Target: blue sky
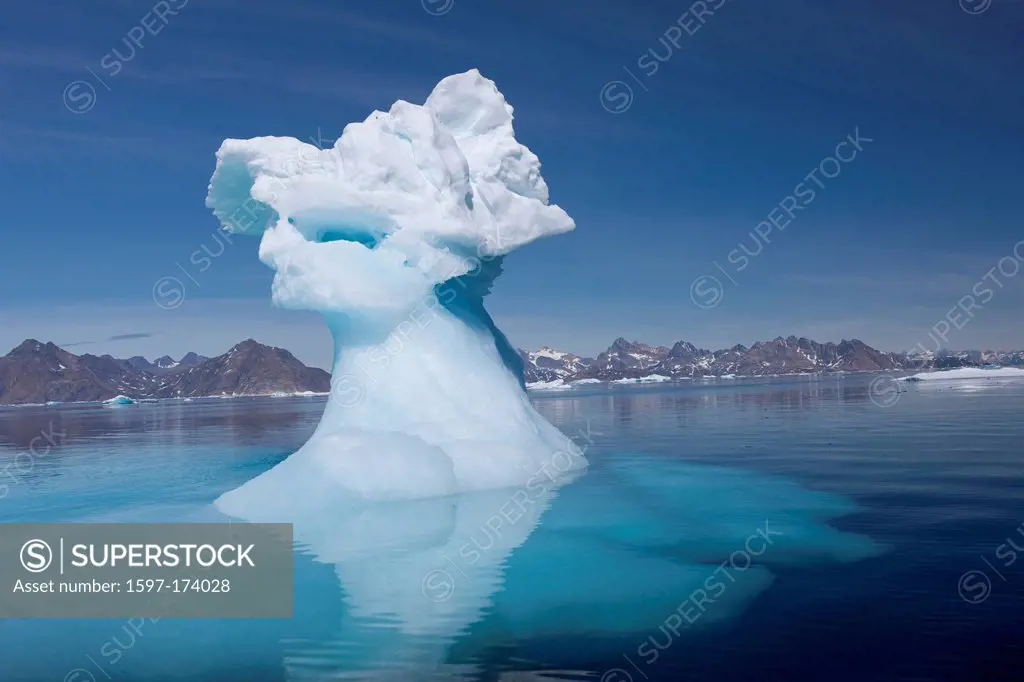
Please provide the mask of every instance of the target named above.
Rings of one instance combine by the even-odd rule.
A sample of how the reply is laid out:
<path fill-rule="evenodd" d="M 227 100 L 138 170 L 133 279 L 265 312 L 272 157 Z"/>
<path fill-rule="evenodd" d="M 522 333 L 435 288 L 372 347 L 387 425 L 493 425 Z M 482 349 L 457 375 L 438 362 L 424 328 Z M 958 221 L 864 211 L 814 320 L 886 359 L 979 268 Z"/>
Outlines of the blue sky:
<path fill-rule="evenodd" d="M 257 241 L 238 237 L 202 273 L 188 259 L 205 245 L 217 254 L 216 223 L 202 203 L 221 139 L 272 134 L 331 141 L 345 125 L 401 98 L 420 103 L 440 77 L 475 67 L 494 80 L 516 110 L 516 135 L 540 156 L 553 199 L 577 220 L 576 232 L 527 247 L 510 257 L 488 306 L 515 345 L 597 353 L 619 335 L 655 343 L 685 339 L 713 349 L 793 333 L 823 341 L 857 337 L 887 350 L 934 344 L 927 333 L 1006 256 L 993 296 L 947 337 L 949 347 L 1024 347 L 1024 273 L 1014 275 L 1014 245 L 1023 239 L 1024 121 L 1024 1 L 998 0 L 972 15 L 956 0 L 913 2 L 786 0 L 774 3 L 708 0 L 700 24 L 687 2 L 396 0 L 355 1 L 166 0 L 165 23 L 154 17 L 155 0 L 54 0 L 11 5 L 0 28 L 0 183 L 4 213 L 0 347 L 9 348 L 28 336 L 121 356 L 221 352 L 246 336 L 289 348 L 308 363 L 327 364 L 330 338 L 314 315 L 272 309 L 269 290 L 272 273 L 257 260 Z M 870 140 L 783 230 L 775 230 L 741 272 L 729 257 L 743 242 L 754 252 L 752 232 L 855 129 Z M 170 311 L 154 305 L 152 288 L 164 276 L 184 282 L 185 303 Z M 722 285 L 709 299 L 705 278 L 694 304 L 691 283 L 709 276 Z M 610 113 L 625 102 L 622 82 L 633 90 L 628 110 Z M 132 54 L 130 38 L 149 26 Z M 663 59 L 652 74 L 652 49 Z M 963 0 L 976 11 L 985 0 Z"/>

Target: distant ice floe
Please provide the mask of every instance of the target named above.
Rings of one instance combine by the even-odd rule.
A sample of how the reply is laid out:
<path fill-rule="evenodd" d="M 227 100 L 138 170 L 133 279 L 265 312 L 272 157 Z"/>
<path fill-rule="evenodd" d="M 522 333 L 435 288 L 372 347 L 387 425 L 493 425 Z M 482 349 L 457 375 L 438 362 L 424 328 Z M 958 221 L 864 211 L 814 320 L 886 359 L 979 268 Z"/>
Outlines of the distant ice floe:
<path fill-rule="evenodd" d="M 562 379 L 557 379 L 550 381 L 538 381 L 525 384 L 528 391 L 548 391 L 565 390 L 588 385 L 602 384 L 621 385 L 628 385 L 671 382 L 681 380 L 662 375 L 653 374 L 637 378 L 626 378 L 615 380 L 605 380 L 594 378 L 586 378 L 567 382 Z M 731 375 L 720 378 L 735 378 Z"/>
<path fill-rule="evenodd" d="M 558 379 L 550 381 L 540 381 L 527 383 L 526 386 L 527 390 L 541 391 L 544 390 L 567 390 L 572 388 L 572 385 L 565 382 L 561 379 Z"/>
<path fill-rule="evenodd" d="M 1024 369 L 1009 367 L 986 369 L 967 367 L 940 371 L 919 373 L 912 376 L 900 378 L 901 381 L 920 382 L 928 382 L 971 379 L 1024 379 Z"/>
<path fill-rule="evenodd" d="M 673 380 L 671 377 L 655 374 L 650 375 L 638 378 L 626 378 L 608 382 L 614 384 L 624 384 L 647 383 L 654 383 L 669 382 Z"/>

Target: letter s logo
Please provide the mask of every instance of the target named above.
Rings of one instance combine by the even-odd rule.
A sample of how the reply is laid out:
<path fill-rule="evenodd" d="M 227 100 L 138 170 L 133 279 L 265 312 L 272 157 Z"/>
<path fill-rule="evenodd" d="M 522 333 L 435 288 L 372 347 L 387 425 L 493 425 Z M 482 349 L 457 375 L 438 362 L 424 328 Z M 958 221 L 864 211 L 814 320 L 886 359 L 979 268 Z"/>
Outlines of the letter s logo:
<path fill-rule="evenodd" d="M 20 559 L 23 566 L 26 570 L 32 573 L 40 573 L 46 570 L 52 562 L 52 550 L 46 542 L 38 539 L 34 539 L 26 542 L 22 547 L 20 553 Z"/>

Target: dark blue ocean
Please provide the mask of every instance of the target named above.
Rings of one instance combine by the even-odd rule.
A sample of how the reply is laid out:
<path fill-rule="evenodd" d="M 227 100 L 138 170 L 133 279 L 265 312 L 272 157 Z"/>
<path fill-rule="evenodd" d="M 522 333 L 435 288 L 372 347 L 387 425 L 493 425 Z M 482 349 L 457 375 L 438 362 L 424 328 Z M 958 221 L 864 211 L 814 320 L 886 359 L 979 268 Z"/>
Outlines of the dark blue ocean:
<path fill-rule="evenodd" d="M 349 680 L 573 680 L 851 681 L 1024 680 L 1024 382 L 970 381 L 873 385 L 871 375 L 839 377 L 720 381 L 647 386 L 595 386 L 532 395 L 539 410 L 585 452 L 591 467 L 580 478 L 539 492 L 503 491 L 419 504 L 372 505 L 348 516 L 328 512 L 296 530 L 293 618 L 276 620 L 0 620 L 0 680 L 21 681 L 187 680 L 229 682 Z M 85 405 L 0 409 L 0 522 L 222 520 L 211 501 L 290 455 L 312 434 L 325 404 L 322 398 L 262 398 L 149 403 L 119 408 Z"/>

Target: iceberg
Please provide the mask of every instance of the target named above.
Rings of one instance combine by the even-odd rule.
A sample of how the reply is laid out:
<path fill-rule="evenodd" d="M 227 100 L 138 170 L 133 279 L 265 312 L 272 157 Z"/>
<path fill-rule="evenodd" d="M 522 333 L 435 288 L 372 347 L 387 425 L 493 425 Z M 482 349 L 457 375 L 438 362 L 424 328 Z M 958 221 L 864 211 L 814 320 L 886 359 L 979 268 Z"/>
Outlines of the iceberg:
<path fill-rule="evenodd" d="M 904 381 L 917 382 L 926 382 L 971 379 L 1019 379 L 1024 378 L 1024 369 L 1009 367 L 1004 367 L 988 369 L 971 367 L 920 373 L 900 379 Z"/>
<path fill-rule="evenodd" d="M 525 384 L 528 390 L 539 391 L 564 390 L 570 389 L 572 386 L 566 383 L 561 378 L 549 381 L 539 381 Z"/>
<path fill-rule="evenodd" d="M 216 511 L 249 521 L 291 521 L 299 552 L 333 569 L 347 607 L 344 621 L 322 640 L 304 633 L 285 642 L 285 669 L 296 679 L 340 678 L 421 679 L 425 669 L 451 670 L 452 649 L 469 631 L 482 631 L 490 643 L 513 633 L 523 641 L 541 642 L 554 632 L 613 638 L 627 645 L 705 584 L 718 562 L 735 555 L 762 525 L 785 534 L 771 561 L 859 558 L 875 548 L 833 530 L 821 521 L 844 512 L 842 504 L 722 470 L 719 474 L 631 454 L 601 458 L 603 469 L 578 479 L 588 462 L 577 445 L 542 417 L 529 402 L 518 355 L 483 306 L 513 249 L 574 229 L 572 218 L 550 201 L 537 157 L 514 138 L 511 109 L 493 83 L 474 70 L 443 79 L 421 106 L 401 101 L 348 127 L 329 150 L 275 136 L 223 142 L 206 201 L 226 231 L 260 237 L 260 259 L 275 271 L 272 298 L 281 307 L 319 311 L 335 339 L 331 390 L 318 428 L 303 447 L 272 468 L 216 499 Z M 768 562 L 744 566 L 708 623 L 740 612 L 773 578 Z M 334 668 L 320 653 L 344 649 L 357 659 Z M 335 635 L 342 629 L 359 632 L 359 646 Z"/>
<path fill-rule="evenodd" d="M 492 82 L 473 70 L 442 79 L 422 106 L 399 100 L 387 112 L 375 111 L 362 122 L 349 124 L 332 147 L 325 150 L 292 138 L 227 139 L 221 144 L 206 203 L 226 231 L 260 237 L 259 259 L 276 271 L 272 288 L 273 302 L 284 308 L 320 311 L 335 340 L 331 391 L 320 425 L 307 443 L 279 465 L 217 499 L 220 511 L 243 518 L 266 515 L 271 504 L 287 514 L 298 499 L 411 500 L 523 485 L 557 461 L 566 477 L 587 467 L 583 453 L 533 408 L 524 390 L 521 359 L 484 308 L 484 299 L 501 273 L 505 255 L 540 238 L 568 232 L 576 226 L 566 212 L 551 202 L 538 157 L 514 138 L 512 108 Z"/>
<path fill-rule="evenodd" d="M 625 384 L 648 383 L 657 383 L 670 382 L 674 379 L 668 376 L 655 374 L 645 376 L 636 378 L 626 378 L 610 381 L 614 384 Z"/>
<path fill-rule="evenodd" d="M 127 396 L 119 395 L 105 401 L 101 404 L 108 406 L 124 406 L 138 404 L 136 400 Z"/>

